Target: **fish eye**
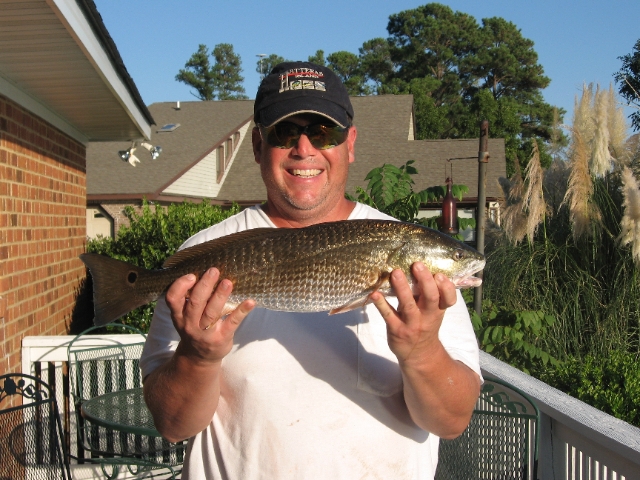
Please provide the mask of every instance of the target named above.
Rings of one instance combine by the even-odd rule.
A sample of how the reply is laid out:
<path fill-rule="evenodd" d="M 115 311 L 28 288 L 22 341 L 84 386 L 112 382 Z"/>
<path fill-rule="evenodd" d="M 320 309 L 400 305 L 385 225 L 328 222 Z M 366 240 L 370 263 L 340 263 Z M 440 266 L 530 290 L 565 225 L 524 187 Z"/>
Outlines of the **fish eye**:
<path fill-rule="evenodd" d="M 465 254 L 464 250 L 458 249 L 453 253 L 453 259 L 457 261 L 462 260 L 464 257 L 465 259 Z"/>

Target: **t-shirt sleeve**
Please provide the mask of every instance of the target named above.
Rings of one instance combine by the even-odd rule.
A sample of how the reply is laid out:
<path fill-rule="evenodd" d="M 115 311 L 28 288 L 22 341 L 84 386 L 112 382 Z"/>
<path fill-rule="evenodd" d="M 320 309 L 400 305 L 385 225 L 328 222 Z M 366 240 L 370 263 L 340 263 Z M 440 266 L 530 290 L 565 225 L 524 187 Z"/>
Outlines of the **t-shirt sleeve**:
<path fill-rule="evenodd" d="M 479 363 L 479 347 L 466 305 L 462 296 L 461 292 L 457 290 L 457 300 L 456 304 L 448 308 L 445 314 L 439 333 L 439 337 L 445 349 L 452 358 L 465 364 L 479 375 L 482 382 L 482 376 Z"/>
<path fill-rule="evenodd" d="M 140 366 L 143 379 L 156 369 L 168 361 L 172 356 L 178 345 L 180 338 L 172 322 L 169 309 L 163 296 L 158 301 L 153 316 L 150 328 L 140 361 Z"/>

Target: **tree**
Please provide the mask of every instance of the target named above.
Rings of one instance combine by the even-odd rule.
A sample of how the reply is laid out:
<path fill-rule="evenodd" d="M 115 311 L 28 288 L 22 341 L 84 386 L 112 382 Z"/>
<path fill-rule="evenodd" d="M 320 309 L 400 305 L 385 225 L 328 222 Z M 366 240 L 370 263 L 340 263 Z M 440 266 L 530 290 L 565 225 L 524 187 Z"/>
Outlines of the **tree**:
<path fill-rule="evenodd" d="M 308 61 L 312 63 L 314 63 L 318 65 L 324 66 L 327 64 L 326 63 L 323 50 L 317 50 L 315 54 L 308 57 Z"/>
<path fill-rule="evenodd" d="M 241 75 L 241 58 L 234 53 L 232 44 L 222 43 L 216 45 L 210 55 L 206 45 L 200 44 L 198 49 L 185 64 L 185 68 L 180 70 L 176 76 L 176 80 L 184 83 L 194 88 L 197 93 L 196 97 L 202 100 L 212 100 L 217 99 L 221 100 L 244 99 L 248 98 L 242 85 L 244 79 Z M 213 57 L 215 62 L 212 66 L 209 60 L 209 56 Z"/>
<path fill-rule="evenodd" d="M 481 25 L 471 16 L 437 3 L 430 3 L 415 9 L 403 11 L 390 16 L 388 25 L 389 39 L 378 38 L 365 42 L 359 52 L 359 70 L 368 91 L 377 93 L 410 94 L 414 96 L 417 137 L 421 139 L 458 138 L 477 138 L 479 122 L 485 118 L 490 121 L 492 135 L 506 138 L 508 172 L 512 174 L 516 157 L 526 161 L 530 157 L 533 139 L 551 140 L 555 109 L 543 100 L 541 91 L 551 82 L 544 74 L 531 40 L 525 38 L 514 24 L 498 17 L 483 19 Z M 542 152 L 543 163 L 550 158 Z M 565 111 L 557 109 L 561 118 Z"/>
<path fill-rule="evenodd" d="M 375 38 L 365 42 L 359 50 L 360 66 L 371 91 L 377 94 L 383 93 L 383 86 L 386 81 L 391 78 L 394 70 L 394 66 L 390 54 L 389 44 L 384 38 Z"/>
<path fill-rule="evenodd" d="M 371 94 L 370 90 L 365 84 L 366 79 L 362 72 L 360 65 L 360 60 L 358 56 L 350 52 L 344 51 L 338 51 L 327 56 L 327 66 L 332 69 L 344 84 L 349 94 L 354 96 Z"/>
<path fill-rule="evenodd" d="M 262 58 L 257 61 L 256 72 L 261 74 L 261 78 L 269 74 L 272 69 L 277 65 L 281 63 L 290 61 L 276 54 L 270 54 L 269 56 Z"/>
<path fill-rule="evenodd" d="M 619 85 L 619 94 L 627 101 L 630 106 L 634 106 L 638 110 L 630 115 L 634 131 L 640 130 L 640 38 L 633 47 L 633 52 L 624 56 L 619 57 L 622 62 L 622 67 L 614 76 L 616 81 Z"/>

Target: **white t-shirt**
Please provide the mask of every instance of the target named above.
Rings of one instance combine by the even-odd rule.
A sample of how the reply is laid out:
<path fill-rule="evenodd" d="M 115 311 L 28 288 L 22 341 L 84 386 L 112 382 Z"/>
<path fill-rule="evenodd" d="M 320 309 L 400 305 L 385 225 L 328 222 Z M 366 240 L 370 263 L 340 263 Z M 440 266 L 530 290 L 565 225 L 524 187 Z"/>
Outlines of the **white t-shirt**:
<path fill-rule="evenodd" d="M 401 373 L 395 356 L 388 347 L 385 322 L 372 304 L 365 308 L 330 316 L 326 313 L 289 313 L 256 308 L 248 315 L 235 333 L 233 349 L 222 361 L 221 395 L 215 415 L 207 428 L 189 440 L 183 473 L 185 479 L 265 480 L 280 479 L 421 479 L 434 479 L 439 438 L 419 428 L 411 420 L 403 398 Z M 464 301 L 458 291 L 458 302 L 447 310 L 439 334 L 442 343 L 451 357 L 464 363 L 480 375 L 478 346 Z M 144 377 L 171 358 L 179 340 L 164 299 L 158 302 L 140 364 Z M 191 237 L 182 247 L 189 246 L 246 229 L 275 226 L 260 207 L 256 205 Z M 386 215 L 362 204 L 357 204 L 349 219 L 392 219 Z"/>

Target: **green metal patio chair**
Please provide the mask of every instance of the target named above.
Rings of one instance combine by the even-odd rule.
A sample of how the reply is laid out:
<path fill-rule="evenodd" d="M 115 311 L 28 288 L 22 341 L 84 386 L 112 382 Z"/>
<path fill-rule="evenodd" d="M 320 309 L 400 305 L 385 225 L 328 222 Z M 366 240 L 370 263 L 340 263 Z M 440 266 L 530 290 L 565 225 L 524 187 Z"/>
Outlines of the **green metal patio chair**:
<path fill-rule="evenodd" d="M 537 480 L 538 443 L 540 416 L 537 406 L 528 396 L 515 387 L 497 379 L 486 379 L 469 426 L 461 436 L 452 440 L 440 440 L 439 459 L 435 480 L 469 480 L 474 479 L 509 480 Z"/>
<path fill-rule="evenodd" d="M 56 478 L 65 480 L 71 478 L 68 463 L 63 453 L 63 446 L 62 428 L 54 392 L 48 384 L 35 377 L 18 373 L 0 375 L 0 479 L 40 479 L 47 480 Z"/>
<path fill-rule="evenodd" d="M 121 324 L 108 324 L 111 326 L 140 336 L 140 341 L 132 344 L 121 343 L 113 336 L 102 345 L 96 346 L 95 330 L 102 327 L 91 327 L 75 337 L 68 346 L 69 369 L 71 392 L 76 414 L 78 445 L 78 462 L 99 463 L 106 477 L 111 478 L 117 476 L 121 468 L 126 467 L 133 474 L 144 473 L 147 477 L 154 473 L 167 474 L 174 479 L 181 469 L 184 455 L 184 443 L 172 444 L 158 436 L 143 435 L 127 433 L 85 421 L 81 414 L 82 403 L 90 399 L 119 391 L 143 387 L 139 363 L 146 337 L 143 333 L 132 327 Z"/>

